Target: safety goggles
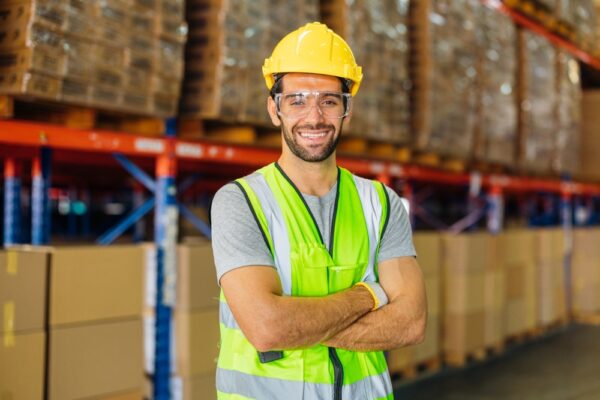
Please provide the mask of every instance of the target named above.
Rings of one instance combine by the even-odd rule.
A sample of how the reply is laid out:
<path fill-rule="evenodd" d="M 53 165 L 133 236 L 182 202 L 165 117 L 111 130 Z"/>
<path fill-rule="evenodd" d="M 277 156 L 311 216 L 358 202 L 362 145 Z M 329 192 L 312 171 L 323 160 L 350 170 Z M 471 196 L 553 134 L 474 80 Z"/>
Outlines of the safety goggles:
<path fill-rule="evenodd" d="M 315 105 L 320 113 L 324 118 L 336 118 L 338 119 L 346 117 L 350 111 L 351 97 L 350 93 L 330 92 L 302 91 L 304 92 L 284 93 L 276 93 L 275 100 L 278 114 L 284 117 L 296 119 L 306 117 Z"/>

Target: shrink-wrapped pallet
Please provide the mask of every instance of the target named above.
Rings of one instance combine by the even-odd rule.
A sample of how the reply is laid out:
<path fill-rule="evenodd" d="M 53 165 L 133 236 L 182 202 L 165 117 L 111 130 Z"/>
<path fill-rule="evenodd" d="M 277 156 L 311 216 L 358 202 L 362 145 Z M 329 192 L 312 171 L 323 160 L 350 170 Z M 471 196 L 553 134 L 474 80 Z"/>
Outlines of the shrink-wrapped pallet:
<path fill-rule="evenodd" d="M 413 82 L 415 86 L 413 100 L 413 118 L 414 142 L 416 150 L 437 153 L 447 157 L 470 158 L 473 147 L 477 108 L 477 75 L 476 12 L 480 2 L 475 0 L 435 0 L 418 0 L 411 4 L 412 22 L 414 26 L 411 38 L 413 56 L 412 71 Z"/>
<path fill-rule="evenodd" d="M 557 115 L 558 123 L 556 131 L 556 145 L 553 169 L 558 172 L 564 172 L 573 173 L 578 170 L 580 155 L 581 117 L 581 109 L 582 93 L 580 77 L 580 69 L 579 64 L 575 58 L 568 53 L 560 51 L 557 58 Z"/>
<path fill-rule="evenodd" d="M 361 0 L 350 2 L 339 0 L 326 0 L 321 3 L 322 18 L 325 23 L 348 42 L 353 51 L 358 64 L 362 66 L 364 75 L 359 92 L 353 103 L 354 113 L 347 130 L 352 135 L 395 144 L 406 144 L 410 143 L 409 66 L 409 0 L 396 1 L 386 0 L 371 1 Z"/>
<path fill-rule="evenodd" d="M 243 122 L 270 126 L 270 120 L 266 108 L 266 101 L 268 94 L 262 75 L 261 67 L 265 58 L 269 56 L 277 43 L 284 35 L 306 23 L 317 19 L 318 7 L 316 0 L 304 0 L 292 4 L 281 1 L 273 2 L 241 0 L 231 0 L 226 2 L 211 0 L 192 0 L 187 2 L 187 18 L 190 27 L 188 44 L 186 50 L 185 79 L 180 110 L 183 117 L 191 118 L 215 119 L 230 122 Z"/>
<path fill-rule="evenodd" d="M 479 102 L 480 111 L 478 116 L 475 158 L 485 161 L 510 166 L 514 164 L 516 153 L 517 127 L 518 118 L 517 107 L 517 29 L 510 18 L 482 4 L 477 11 L 477 44 L 479 52 Z"/>
<path fill-rule="evenodd" d="M 519 36 L 520 69 L 519 74 L 520 87 L 519 91 L 519 166 L 523 171 L 543 174 L 552 170 L 552 162 L 554 155 L 557 127 L 558 122 L 556 112 L 557 101 L 556 78 L 556 50 L 547 39 L 532 32 L 522 31 Z"/>
<path fill-rule="evenodd" d="M 172 10 L 183 9 L 183 0 L 104 0 L 92 2 L 79 0 L 31 0 L 27 1 L 7 1 L 0 3 L 0 13 L 3 19 L 0 28 L 0 92 L 12 95 L 31 95 L 39 98 L 103 109 L 110 109 L 135 114 L 163 117 L 175 115 L 183 72 L 183 51 L 187 30 L 182 11 L 178 13 Z"/>

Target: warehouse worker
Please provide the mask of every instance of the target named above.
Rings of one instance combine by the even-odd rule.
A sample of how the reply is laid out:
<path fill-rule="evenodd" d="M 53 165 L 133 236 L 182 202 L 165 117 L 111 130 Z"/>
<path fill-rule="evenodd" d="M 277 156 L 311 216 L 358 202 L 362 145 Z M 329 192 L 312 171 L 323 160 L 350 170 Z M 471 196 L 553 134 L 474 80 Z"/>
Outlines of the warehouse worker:
<path fill-rule="evenodd" d="M 263 72 L 270 94 L 267 107 L 272 122 L 282 130 L 282 153 L 278 161 L 221 188 L 214 198 L 212 209 L 213 250 L 222 292 L 220 307 L 221 343 L 217 374 L 217 390 L 220 399 L 276 399 L 280 400 L 321 399 L 390 399 L 394 396 L 383 351 L 423 341 L 426 317 L 426 301 L 422 275 L 416 261 L 407 215 L 397 195 L 381 183 L 361 178 L 336 165 L 335 149 L 345 123 L 350 117 L 352 98 L 358 90 L 363 75 L 349 47 L 342 38 L 321 23 L 310 23 L 285 36 L 264 63 Z"/>

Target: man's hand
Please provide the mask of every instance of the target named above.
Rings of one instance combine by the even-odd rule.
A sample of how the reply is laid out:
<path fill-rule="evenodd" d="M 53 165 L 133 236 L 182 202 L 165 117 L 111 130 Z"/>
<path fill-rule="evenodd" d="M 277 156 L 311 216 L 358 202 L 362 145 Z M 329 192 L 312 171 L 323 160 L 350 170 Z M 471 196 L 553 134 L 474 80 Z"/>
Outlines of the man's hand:
<path fill-rule="evenodd" d="M 220 282 L 229 306 L 240 328 L 246 337 L 259 352 L 309 347 L 322 342 L 338 333 L 369 312 L 374 306 L 374 301 L 368 290 L 362 286 L 357 286 L 335 294 L 323 297 L 300 297 L 282 296 L 282 287 L 275 269 L 267 266 L 248 266 L 235 269 L 223 275 Z"/>
<path fill-rule="evenodd" d="M 415 258 L 411 257 L 402 257 L 384 261 L 378 265 L 380 282 L 389 299 L 389 303 L 380 309 L 367 314 L 351 325 L 323 343 L 328 346 L 357 351 L 366 351 L 387 350 L 419 343 L 423 340 L 427 317 L 427 305 L 425 289 L 422 274 Z"/>

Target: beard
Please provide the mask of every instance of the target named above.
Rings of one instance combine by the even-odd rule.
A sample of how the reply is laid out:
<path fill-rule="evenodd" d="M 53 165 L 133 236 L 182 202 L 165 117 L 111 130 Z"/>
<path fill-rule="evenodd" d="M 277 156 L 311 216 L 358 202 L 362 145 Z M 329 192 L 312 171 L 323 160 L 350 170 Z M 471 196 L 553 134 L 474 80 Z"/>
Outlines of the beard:
<path fill-rule="evenodd" d="M 330 124 L 318 124 L 314 125 L 293 126 L 291 131 L 284 125 L 282 125 L 283 136 L 286 143 L 293 154 L 306 162 L 322 162 L 331 156 L 335 150 L 341 136 L 342 124 L 337 134 L 334 126 Z M 334 132 L 334 134 L 330 136 L 328 141 L 317 152 L 313 152 L 310 148 L 304 147 L 297 142 L 297 137 L 300 135 L 296 132 L 303 129 L 318 130 L 329 130 Z"/>

